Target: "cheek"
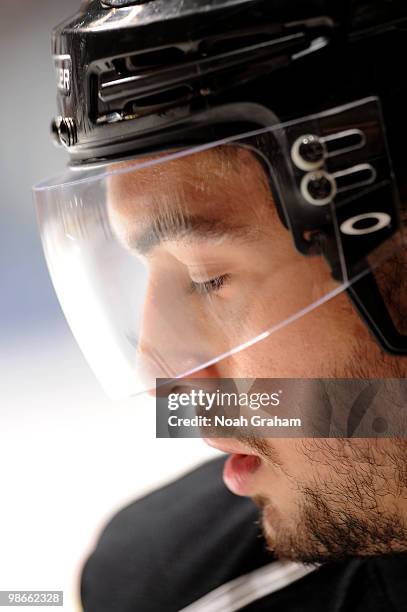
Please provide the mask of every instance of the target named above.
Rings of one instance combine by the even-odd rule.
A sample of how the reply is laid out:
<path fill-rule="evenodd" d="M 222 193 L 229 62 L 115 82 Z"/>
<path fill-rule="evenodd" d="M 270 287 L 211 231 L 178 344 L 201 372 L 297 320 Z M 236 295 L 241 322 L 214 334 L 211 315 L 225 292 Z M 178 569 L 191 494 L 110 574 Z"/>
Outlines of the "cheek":
<path fill-rule="evenodd" d="M 352 309 L 345 295 L 341 295 L 281 329 L 268 337 L 219 364 L 220 376 L 240 378 L 329 378 L 349 367 L 361 336 L 370 344 L 369 338 L 365 338 L 365 331 L 361 322 Z"/>

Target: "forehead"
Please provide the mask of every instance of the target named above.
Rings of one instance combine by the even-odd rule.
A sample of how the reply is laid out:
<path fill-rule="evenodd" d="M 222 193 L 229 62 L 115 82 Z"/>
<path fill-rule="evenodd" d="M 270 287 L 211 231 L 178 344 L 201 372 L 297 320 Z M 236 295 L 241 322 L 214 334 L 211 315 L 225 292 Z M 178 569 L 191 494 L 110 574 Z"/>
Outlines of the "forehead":
<path fill-rule="evenodd" d="M 164 155 L 145 158 L 149 165 L 138 168 L 131 162 L 123 163 L 120 167 L 129 171 L 111 175 L 107 182 L 109 209 L 111 213 L 128 221 L 137 217 L 138 221 L 148 220 L 158 215 L 166 215 L 176 211 L 188 215 L 207 215 L 214 217 L 233 215 L 235 220 L 243 220 L 254 214 L 257 219 L 266 211 L 270 213 L 272 198 L 266 173 L 257 156 L 252 152 L 241 147 L 228 145 L 210 150 L 174 158 L 164 159 Z"/>

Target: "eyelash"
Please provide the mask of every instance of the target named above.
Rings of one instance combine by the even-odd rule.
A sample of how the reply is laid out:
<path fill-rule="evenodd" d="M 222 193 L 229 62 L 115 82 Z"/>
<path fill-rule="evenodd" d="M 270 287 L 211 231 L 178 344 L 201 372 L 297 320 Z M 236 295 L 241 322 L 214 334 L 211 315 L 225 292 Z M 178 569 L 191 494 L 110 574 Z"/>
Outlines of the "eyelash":
<path fill-rule="evenodd" d="M 202 283 L 191 282 L 191 289 L 192 293 L 196 293 L 203 296 L 219 292 L 227 283 L 230 279 L 230 275 L 226 274 L 209 280 Z"/>

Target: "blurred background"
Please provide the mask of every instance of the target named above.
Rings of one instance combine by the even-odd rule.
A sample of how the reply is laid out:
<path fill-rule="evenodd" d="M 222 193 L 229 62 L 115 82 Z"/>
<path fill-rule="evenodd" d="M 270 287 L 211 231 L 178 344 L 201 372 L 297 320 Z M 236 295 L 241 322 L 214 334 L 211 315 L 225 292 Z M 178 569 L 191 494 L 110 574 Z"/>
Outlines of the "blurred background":
<path fill-rule="evenodd" d="M 0 0 L 0 182 L 1 186 L 0 227 L 0 475 L 1 496 L 0 517 L 0 590 L 63 590 L 65 610 L 79 610 L 78 584 L 81 567 L 106 521 L 123 505 L 177 476 L 215 454 L 199 440 L 156 440 L 154 406 L 146 398 L 113 403 L 104 396 L 74 341 L 61 312 L 48 276 L 37 231 L 31 196 L 31 185 L 60 171 L 66 163 L 66 154 L 54 147 L 49 136 L 50 119 L 55 115 L 56 84 L 50 50 L 50 29 L 77 10 L 81 0 Z"/>

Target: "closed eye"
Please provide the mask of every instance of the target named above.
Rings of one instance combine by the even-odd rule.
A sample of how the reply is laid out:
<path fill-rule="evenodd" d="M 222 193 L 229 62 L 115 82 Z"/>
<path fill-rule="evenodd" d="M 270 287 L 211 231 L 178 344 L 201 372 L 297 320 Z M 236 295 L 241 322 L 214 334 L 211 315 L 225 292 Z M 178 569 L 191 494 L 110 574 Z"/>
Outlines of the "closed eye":
<path fill-rule="evenodd" d="M 203 296 L 219 292 L 228 282 L 230 279 L 230 275 L 225 274 L 201 283 L 198 283 L 194 281 L 191 282 L 191 292 L 196 293 Z"/>

